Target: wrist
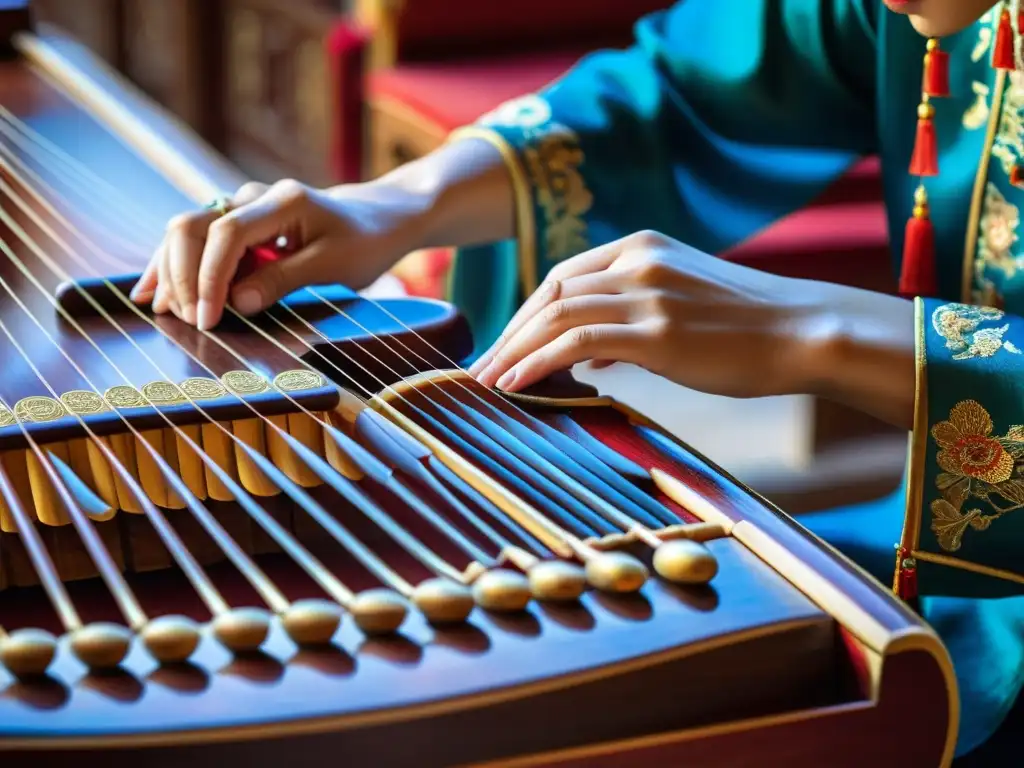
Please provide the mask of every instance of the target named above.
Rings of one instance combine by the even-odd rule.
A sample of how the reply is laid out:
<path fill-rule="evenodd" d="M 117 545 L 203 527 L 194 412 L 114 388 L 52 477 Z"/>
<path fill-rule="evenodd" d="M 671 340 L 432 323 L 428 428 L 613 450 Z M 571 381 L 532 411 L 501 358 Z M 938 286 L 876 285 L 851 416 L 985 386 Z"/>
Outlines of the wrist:
<path fill-rule="evenodd" d="M 799 316 L 794 369 L 800 380 L 800 391 L 843 404 L 900 427 L 908 429 L 912 428 L 916 383 L 914 303 L 901 298 L 843 286 L 811 283 L 809 307 Z"/>

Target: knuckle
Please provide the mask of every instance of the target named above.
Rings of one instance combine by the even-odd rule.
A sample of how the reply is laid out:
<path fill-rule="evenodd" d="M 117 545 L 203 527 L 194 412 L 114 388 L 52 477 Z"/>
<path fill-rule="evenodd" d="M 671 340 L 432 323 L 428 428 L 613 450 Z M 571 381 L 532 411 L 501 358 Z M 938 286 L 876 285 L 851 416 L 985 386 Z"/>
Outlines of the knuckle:
<path fill-rule="evenodd" d="M 645 287 L 654 288 L 664 283 L 667 269 L 664 264 L 654 259 L 645 259 L 635 266 L 633 272 L 633 278 L 636 284 Z"/>
<path fill-rule="evenodd" d="M 187 235 L 191 233 L 197 219 L 196 214 L 182 213 L 176 215 L 169 219 L 166 228 L 167 235 Z"/>
<path fill-rule="evenodd" d="M 630 246 L 646 249 L 655 249 L 667 246 L 669 239 L 661 233 L 654 230 L 643 230 L 633 234 L 628 237 Z"/>
<path fill-rule="evenodd" d="M 241 222 L 234 216 L 229 214 L 214 221 L 210 226 L 210 236 L 226 242 L 231 242 L 237 238 L 241 233 Z"/>
<path fill-rule="evenodd" d="M 308 200 L 310 193 L 308 187 L 293 179 L 285 179 L 275 183 L 270 191 L 286 205 L 292 205 L 301 204 Z"/>
<path fill-rule="evenodd" d="M 545 325 L 559 325 L 569 320 L 572 311 L 570 303 L 563 301 L 555 301 L 546 307 L 543 313 L 542 323 Z"/>
<path fill-rule="evenodd" d="M 234 195 L 234 200 L 246 200 L 255 198 L 261 195 L 267 190 L 267 186 L 261 182 L 250 181 L 239 186 Z"/>
<path fill-rule="evenodd" d="M 584 326 L 575 328 L 569 332 L 568 338 L 569 346 L 578 349 L 586 349 L 591 347 L 600 340 L 600 333 L 598 329 L 590 326 Z"/>

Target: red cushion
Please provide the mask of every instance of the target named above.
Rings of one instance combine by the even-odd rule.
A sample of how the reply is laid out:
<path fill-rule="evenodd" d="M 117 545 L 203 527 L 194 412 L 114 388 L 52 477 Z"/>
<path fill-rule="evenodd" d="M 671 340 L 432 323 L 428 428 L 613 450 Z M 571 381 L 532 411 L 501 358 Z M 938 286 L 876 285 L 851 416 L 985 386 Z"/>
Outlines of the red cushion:
<path fill-rule="evenodd" d="M 446 131 L 471 123 L 506 100 L 536 91 L 560 76 L 584 54 L 584 50 L 562 50 L 467 61 L 406 64 L 373 73 L 369 79 L 370 99 L 384 97 L 398 101 Z"/>
<path fill-rule="evenodd" d="M 518 0 L 512 3 L 496 0 L 417 0 L 405 3 L 398 15 L 398 59 L 402 61 L 443 58 L 475 52 L 493 54 L 499 49 L 508 51 L 532 48 L 585 46 L 590 49 L 630 44 L 634 22 L 647 14 L 670 7 L 673 0 Z"/>

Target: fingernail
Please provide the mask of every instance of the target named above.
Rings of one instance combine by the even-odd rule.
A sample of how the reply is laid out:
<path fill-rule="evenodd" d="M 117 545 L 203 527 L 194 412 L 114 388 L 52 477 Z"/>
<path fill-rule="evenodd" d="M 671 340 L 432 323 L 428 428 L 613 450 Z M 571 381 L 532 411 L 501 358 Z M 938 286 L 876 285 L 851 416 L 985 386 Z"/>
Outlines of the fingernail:
<path fill-rule="evenodd" d="M 215 311 L 213 305 L 207 300 L 200 298 L 197 313 L 198 327 L 202 330 L 209 330 L 215 326 Z"/>
<path fill-rule="evenodd" d="M 478 372 L 474 376 L 478 382 L 486 384 L 489 375 L 493 375 L 493 371 L 494 365 L 491 363 L 486 365 Z"/>
<path fill-rule="evenodd" d="M 196 325 L 196 309 L 195 305 L 190 303 L 186 305 L 182 308 L 182 315 L 185 322 L 192 325 Z"/>
<path fill-rule="evenodd" d="M 240 313 L 248 315 L 258 312 L 262 307 L 262 297 L 259 291 L 255 289 L 250 288 L 241 290 L 235 293 L 233 299 L 233 305 Z"/>
<path fill-rule="evenodd" d="M 495 385 L 499 389 L 506 389 L 515 382 L 517 371 L 514 367 L 499 378 Z"/>

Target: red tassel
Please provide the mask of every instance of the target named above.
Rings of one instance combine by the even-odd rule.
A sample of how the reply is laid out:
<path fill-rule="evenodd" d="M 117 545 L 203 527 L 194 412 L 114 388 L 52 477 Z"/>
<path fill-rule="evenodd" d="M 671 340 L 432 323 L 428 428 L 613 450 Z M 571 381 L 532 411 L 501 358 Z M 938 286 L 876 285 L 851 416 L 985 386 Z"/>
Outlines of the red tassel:
<path fill-rule="evenodd" d="M 941 50 L 937 39 L 929 39 L 927 45 L 927 52 L 924 58 L 923 92 L 930 97 L 948 97 L 950 93 L 949 66 L 949 54 Z"/>
<path fill-rule="evenodd" d="M 899 287 L 899 292 L 907 298 L 934 296 L 937 292 L 937 278 L 935 258 L 935 239 L 934 228 L 930 219 L 927 195 L 922 185 L 915 194 L 915 205 L 913 213 L 906 226 L 903 256 Z"/>
<path fill-rule="evenodd" d="M 938 176 L 938 156 L 937 137 L 934 122 L 934 107 L 925 100 L 918 108 L 918 121 L 913 154 L 911 159 L 909 171 L 912 176 L 920 177 Z"/>
<path fill-rule="evenodd" d="M 1010 183 L 1015 186 L 1020 186 L 1024 185 L 1024 167 L 1018 164 L 1013 166 L 1010 173 Z"/>
<path fill-rule="evenodd" d="M 898 554 L 898 572 L 896 588 L 897 596 L 906 601 L 912 601 L 918 597 L 918 589 L 916 563 L 905 548 L 900 548 Z"/>
<path fill-rule="evenodd" d="M 1016 62 L 1013 27 L 1009 10 L 1004 9 L 1001 14 L 997 32 L 993 55 L 993 65 L 996 69 L 1005 70 L 1015 70 Z M 1018 19 L 1018 27 L 1020 22 Z"/>

